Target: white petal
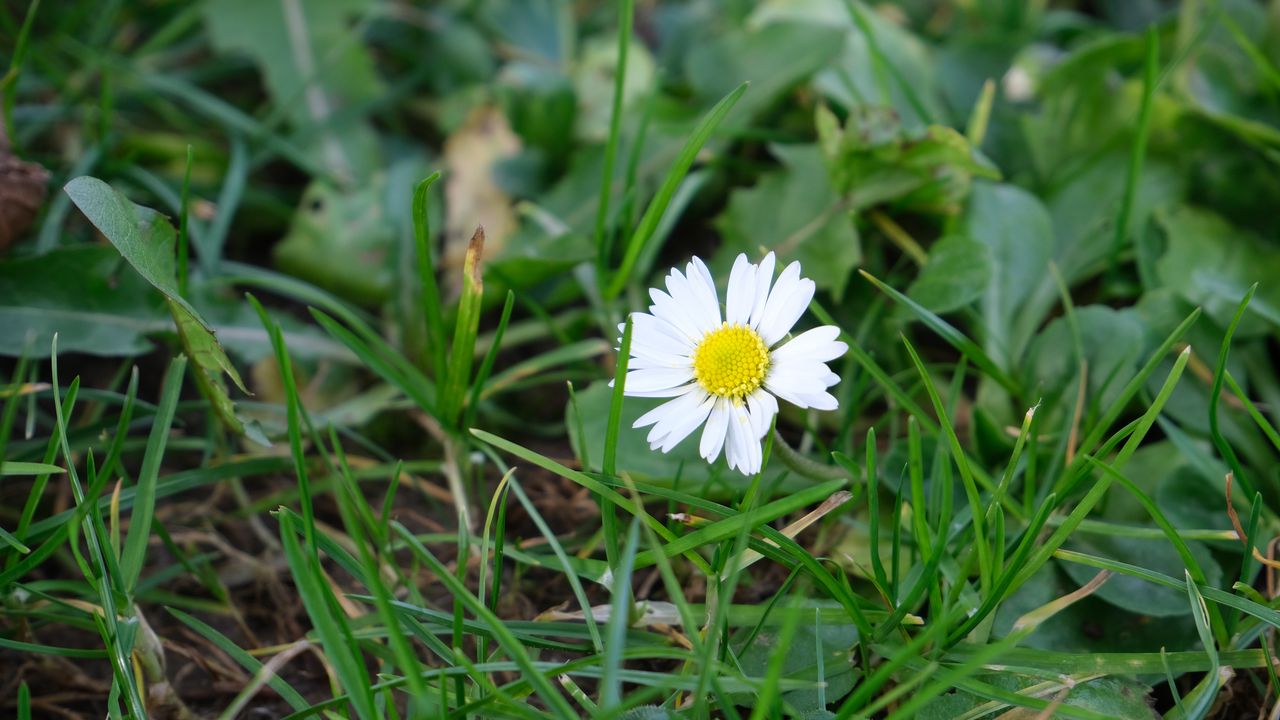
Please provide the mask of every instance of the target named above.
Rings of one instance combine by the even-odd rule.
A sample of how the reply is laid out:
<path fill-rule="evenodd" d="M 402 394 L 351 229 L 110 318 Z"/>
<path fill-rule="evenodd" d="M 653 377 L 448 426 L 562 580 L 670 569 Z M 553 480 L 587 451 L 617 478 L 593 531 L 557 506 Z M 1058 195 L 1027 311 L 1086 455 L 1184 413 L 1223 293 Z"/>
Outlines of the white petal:
<path fill-rule="evenodd" d="M 758 389 L 746 398 L 752 420 L 756 438 L 761 440 L 767 434 L 778 411 L 778 405 L 775 397 L 768 392 Z"/>
<path fill-rule="evenodd" d="M 844 342 L 837 340 L 840 330 L 835 326 L 823 326 L 806 331 L 798 335 L 771 353 L 771 362 L 776 363 L 791 360 L 806 360 L 820 362 L 828 362 L 841 356 L 849 349 Z"/>
<path fill-rule="evenodd" d="M 665 321 L 680 331 L 686 343 L 696 344 L 705 333 L 694 321 L 692 315 L 685 310 L 681 310 L 681 303 L 670 295 L 656 288 L 650 288 L 650 296 L 653 302 L 649 311 L 655 316 Z"/>
<path fill-rule="evenodd" d="M 790 366 L 785 373 L 772 368 L 765 382 L 766 389 L 783 399 L 799 407 L 826 410 L 836 409 L 837 405 L 835 398 L 826 392 L 826 388 L 838 382 L 839 378 L 820 363 L 808 363 Z"/>
<path fill-rule="evenodd" d="M 778 390 L 778 394 L 785 398 L 785 393 L 794 395 L 824 391 L 832 383 L 827 382 L 833 375 L 825 365 L 818 363 L 793 362 L 788 364 L 771 367 L 765 379 L 765 385 L 771 391 Z"/>
<path fill-rule="evenodd" d="M 838 401 L 834 396 L 826 392 L 805 396 L 803 399 L 805 404 L 799 406 L 824 411 L 832 411 L 838 409 Z"/>
<path fill-rule="evenodd" d="M 702 335 L 720 326 L 718 305 L 713 308 L 705 299 L 705 292 L 694 289 L 693 282 L 702 283 L 700 278 L 695 277 L 691 280 L 674 268 L 666 278 L 666 286 L 671 298 L 675 302 L 674 311 L 685 315 L 695 331 L 694 338 L 699 340 Z M 695 269 L 690 265 L 690 275 L 696 273 Z"/>
<path fill-rule="evenodd" d="M 629 397 L 648 397 L 652 398 L 671 397 L 682 395 L 701 386 L 694 383 L 689 383 L 691 384 L 675 387 L 648 391 L 634 390 L 628 387 L 625 391 L 625 395 Z M 613 382 L 611 379 L 609 386 L 613 387 Z"/>
<path fill-rule="evenodd" d="M 637 334 L 633 332 L 630 348 L 631 359 L 642 359 L 657 363 L 666 364 L 672 367 L 692 363 L 690 350 L 655 332 L 650 332 Z"/>
<path fill-rule="evenodd" d="M 797 287 L 800 280 L 800 267 L 798 262 L 793 262 L 782 271 L 770 290 L 765 304 L 760 313 L 756 325 L 757 332 L 776 312 L 784 298 L 790 297 Z"/>
<path fill-rule="evenodd" d="M 697 297 L 710 309 L 715 321 L 714 325 L 718 327 L 721 323 L 720 304 L 715 282 L 708 268 L 700 258 L 693 256 L 687 270 L 687 278 Z"/>
<path fill-rule="evenodd" d="M 750 326 L 755 329 L 762 318 L 770 292 L 770 287 L 773 280 L 773 274 L 775 267 L 775 253 L 769 252 L 756 269 L 754 298 L 750 318 Z"/>
<path fill-rule="evenodd" d="M 729 418 L 728 401 L 718 397 L 715 403 L 704 428 L 699 447 L 700 456 L 709 462 L 714 462 L 725 443 Z"/>
<path fill-rule="evenodd" d="M 762 449 L 759 438 L 754 437 L 753 423 L 745 405 L 735 404 L 730 406 L 730 416 L 728 426 L 728 449 L 726 456 L 731 467 L 746 475 L 751 475 L 759 472 L 762 461 Z"/>
<path fill-rule="evenodd" d="M 628 361 L 628 371 L 646 369 L 685 369 L 693 376 L 692 363 L 688 358 L 670 357 L 664 357 L 660 358 L 648 356 L 632 356 Z"/>
<path fill-rule="evenodd" d="M 683 415 L 679 420 L 678 424 L 673 425 L 663 441 L 660 448 L 662 452 L 667 453 L 688 436 L 700 425 L 706 420 L 714 405 L 714 396 L 707 394 L 702 402 L 690 412 Z M 689 393 L 693 395 L 697 393 Z"/>
<path fill-rule="evenodd" d="M 777 287 L 771 294 L 763 317 L 757 330 L 767 347 L 775 344 L 787 334 L 808 306 L 813 297 L 816 287 L 812 279 L 800 278 L 787 290 L 781 293 Z M 788 269 L 794 267 L 799 271 L 798 263 L 794 263 Z"/>
<path fill-rule="evenodd" d="M 633 428 L 640 428 L 649 426 L 659 422 L 672 412 L 679 411 L 683 404 L 688 402 L 687 398 L 695 394 L 691 392 L 692 386 L 684 393 L 673 400 L 661 404 L 644 414 L 633 423 Z"/>
<path fill-rule="evenodd" d="M 639 369 L 627 372 L 625 386 L 626 394 L 631 394 L 633 390 L 639 392 L 659 390 L 681 386 L 694 379 L 691 370 L 679 369 Z"/>
<path fill-rule="evenodd" d="M 650 348 L 663 353 L 681 355 L 690 355 L 696 346 L 684 331 L 663 318 L 645 313 L 633 313 L 632 348 Z"/>
<path fill-rule="evenodd" d="M 736 259 L 731 271 L 726 298 L 726 321 L 732 324 L 748 324 L 755 299 L 756 281 L 756 266 L 750 262 L 745 254 L 739 254 Z"/>
<path fill-rule="evenodd" d="M 664 405 L 661 413 L 649 412 L 642 420 L 656 419 L 656 423 L 646 437 L 652 449 L 660 449 L 665 453 L 686 437 L 704 420 L 712 405 L 712 397 L 700 388 Z"/>

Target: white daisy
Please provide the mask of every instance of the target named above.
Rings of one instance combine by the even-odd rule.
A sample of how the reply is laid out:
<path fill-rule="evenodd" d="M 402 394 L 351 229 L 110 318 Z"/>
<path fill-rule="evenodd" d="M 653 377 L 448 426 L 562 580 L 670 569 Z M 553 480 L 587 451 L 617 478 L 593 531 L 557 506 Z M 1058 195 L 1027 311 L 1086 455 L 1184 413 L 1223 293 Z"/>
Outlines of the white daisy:
<path fill-rule="evenodd" d="M 668 452 L 705 422 L 699 446 L 700 456 L 712 463 L 723 447 L 729 466 L 749 475 L 761 471 L 762 440 L 778 410 L 777 397 L 803 408 L 835 410 L 838 401 L 826 390 L 840 380 L 825 364 L 843 355 L 848 349 L 835 326 L 823 326 L 804 332 L 778 347 L 807 307 L 815 291 L 814 281 L 801 277 L 799 262 L 792 262 L 773 283 L 774 255 L 770 252 L 758 266 L 740 253 L 731 271 L 723 317 L 714 281 L 704 263 L 695 256 L 682 274 L 674 267 L 666 280 L 666 292 L 652 288 L 650 312 L 632 314 L 633 332 L 624 394 L 632 396 L 674 398 L 640 417 L 633 427 L 653 426 L 647 437 L 652 448 Z"/>

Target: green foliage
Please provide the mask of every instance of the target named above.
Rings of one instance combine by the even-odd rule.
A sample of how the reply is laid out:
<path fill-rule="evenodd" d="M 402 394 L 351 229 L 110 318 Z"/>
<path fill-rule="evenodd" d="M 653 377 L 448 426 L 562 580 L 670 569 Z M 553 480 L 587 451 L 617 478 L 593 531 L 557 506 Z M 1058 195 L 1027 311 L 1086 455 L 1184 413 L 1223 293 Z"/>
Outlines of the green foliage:
<path fill-rule="evenodd" d="M 1280 530 L 1280 379 L 1273 357 L 1280 338 L 1280 179 L 1280 20 L 1263 1 L 1101 3 L 786 1 L 602 2 L 558 0 L 408 3 L 213 0 L 193 6 L 72 1 L 0 17 L 13 46 L 1 84 L 3 151 L 45 165 L 63 188 L 42 207 L 10 156 L 0 218 L 0 658 L 15 667 L 13 711 L 119 718 L 220 716 L 538 718 L 1197 718 L 1265 715 L 1279 700 L 1270 639 L 1280 622 L 1261 557 Z M 849 353 L 834 360 L 836 411 L 783 408 L 761 442 L 768 464 L 752 478 L 700 458 L 698 431 L 663 454 L 633 424 L 668 399 L 628 396 L 628 369 L 685 363 L 641 347 L 640 320 L 669 266 L 705 258 L 724 300 L 733 260 L 771 252 L 815 283 L 816 297 L 793 331 L 834 324 Z M 11 221 L 10 206 L 35 214 L 31 229 Z"/>

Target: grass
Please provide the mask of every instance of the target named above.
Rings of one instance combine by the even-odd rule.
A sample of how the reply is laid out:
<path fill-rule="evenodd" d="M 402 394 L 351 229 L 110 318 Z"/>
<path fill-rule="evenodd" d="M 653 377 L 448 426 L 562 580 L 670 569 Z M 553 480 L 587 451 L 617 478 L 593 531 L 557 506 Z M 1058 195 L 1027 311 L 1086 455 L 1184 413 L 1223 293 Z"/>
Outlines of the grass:
<path fill-rule="evenodd" d="M 219 6 L 244 33 L 282 33 L 239 55 L 220 46 L 205 10 L 44 3 L 0 14 L 11 49 L 0 90 L 11 149 L 52 169 L 56 188 L 81 175 L 109 180 L 49 194 L 0 267 L 0 664 L 0 714 L 17 717 L 332 718 L 1218 718 L 1262 716 L 1280 706 L 1274 635 L 1280 394 L 1274 233 L 1277 43 L 1261 29 L 1263 8 L 1171 3 L 1127 17 L 1105 4 L 883 3 L 832 0 L 833 20 L 711 2 L 709 32 L 695 6 L 627 3 L 444 3 L 424 9 L 371 4 L 364 14 L 292 17 Z M 700 459 L 690 438 L 667 455 L 650 449 L 633 423 L 654 401 L 625 395 L 637 322 L 664 267 L 706 257 L 723 292 L 737 251 L 757 260 L 769 249 L 801 264 L 820 290 L 799 328 L 834 324 L 848 347 L 832 413 L 784 408 L 764 440 L 765 468 L 750 477 Z M 349 178 L 319 150 L 336 131 L 343 153 L 371 136 L 377 175 Z M 273 243 L 303 234 L 318 262 L 295 277 L 270 267 Z M 341 274 L 392 276 L 373 303 L 344 296 Z M 301 36 L 320 50 L 284 97 L 272 73 L 295 74 Z M 371 71 L 387 97 L 356 101 Z M 96 243 L 112 265 L 73 265 Z M 934 251 L 942 240 L 970 243 L 963 259 Z M 173 212 L 174 221 L 129 207 L 121 198 Z M 314 182 L 321 207 L 293 207 Z M 519 151 L 487 157 L 509 133 Z M 819 33 L 844 33 L 825 55 Z M 1226 83 L 1223 66 L 1258 82 Z M 967 55 L 979 36 L 993 58 Z M 780 189 L 760 213 L 760 187 Z"/>

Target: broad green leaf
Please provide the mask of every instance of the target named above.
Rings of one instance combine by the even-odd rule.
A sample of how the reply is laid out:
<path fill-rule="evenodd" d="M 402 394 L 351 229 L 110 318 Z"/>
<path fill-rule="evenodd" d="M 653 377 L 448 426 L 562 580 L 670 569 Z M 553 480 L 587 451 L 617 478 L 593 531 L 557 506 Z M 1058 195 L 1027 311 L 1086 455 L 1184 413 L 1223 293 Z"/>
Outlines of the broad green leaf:
<path fill-rule="evenodd" d="M 1034 633 L 1020 642 L 1020 647 L 1075 653 L 1118 652 L 1158 652 L 1162 646 L 1171 651 L 1197 649 L 1198 635 L 1189 614 L 1156 618 L 1126 611 L 1097 597 L 1089 597 L 1079 601 L 1045 621 Z M 997 613 L 994 629 L 995 636 L 1004 636 L 1018 617 L 1076 589 L 1078 585 L 1070 580 L 1060 568 L 1064 563 L 1049 563 L 1002 603 Z M 1163 600 L 1182 600 L 1185 607 L 1185 592 L 1175 593 L 1155 590 L 1147 583 L 1138 591 L 1137 598 L 1145 599 L 1160 594 Z M 1117 573 L 1102 588 L 1121 578 Z M 1090 578 L 1098 571 L 1092 570 Z"/>
<path fill-rule="evenodd" d="M 237 434 L 244 434 L 246 429 L 236 415 L 222 378 L 224 372 L 243 391 L 247 393 L 244 383 L 222 349 L 209 325 L 179 292 L 177 286 L 175 252 L 175 231 L 166 218 L 153 210 L 134 204 L 101 180 L 84 175 L 69 182 L 65 189 L 72 200 L 139 274 L 165 296 L 183 348 L 192 361 L 201 392 L 211 403 L 220 419 Z"/>
<path fill-rule="evenodd" d="M 935 242 L 929 251 L 928 262 L 910 287 L 907 294 L 918 303 L 935 313 L 946 313 L 964 307 L 985 293 L 992 274 L 992 263 L 988 246 L 966 237 L 946 237 Z"/>
<path fill-rule="evenodd" d="M 827 703 L 839 702 L 853 687 L 859 674 L 853 650 L 858 640 L 858 630 L 851 624 L 818 625 L 802 622 L 788 644 L 784 646 L 779 645 L 780 628 L 765 628 L 755 635 L 749 646 L 742 648 L 734 644 L 740 666 L 747 676 L 764 677 L 771 657 L 778 652 L 785 653 L 782 669 L 782 678 L 826 683 L 824 694 Z M 795 689 L 781 696 L 787 704 L 799 711 L 806 712 L 825 708 L 819 701 L 819 692 L 815 689 Z"/>
<path fill-rule="evenodd" d="M 1025 350 L 1046 309 L 1029 306 L 1028 302 L 1040 287 L 1049 288 L 1049 300 L 1054 299 L 1048 266 L 1053 247 L 1053 231 L 1048 214 L 1039 200 L 1025 190 L 1006 184 L 977 183 L 971 192 L 969 206 L 962 226 L 967 236 L 989 245 L 993 272 L 982 301 L 982 314 L 985 333 L 984 349 L 1008 367 L 1014 366 Z M 1023 322 L 1020 317 L 1029 314 L 1030 318 Z"/>
<path fill-rule="evenodd" d="M 304 2 L 300 0 L 212 0 L 203 5 L 205 22 L 214 47 L 221 52 L 237 52 L 249 55 L 262 71 L 267 89 L 278 112 L 286 113 L 295 130 L 310 137 L 309 148 L 321 157 L 321 165 L 345 179 L 354 181 L 369 177 L 378 165 L 377 139 L 372 129 L 354 109 L 373 102 L 385 91 L 366 46 L 354 32 L 353 23 L 374 8 L 372 0 L 335 0 L 323 2 Z"/>
<path fill-rule="evenodd" d="M 1122 561 L 1174 576 L 1180 576 L 1184 569 L 1184 565 L 1177 552 L 1166 539 L 1120 538 L 1102 535 L 1079 535 L 1068 544 L 1069 549 Z M 1097 598 L 1136 614 L 1165 618 L 1172 616 L 1189 616 L 1190 610 L 1185 597 L 1179 598 L 1176 594 L 1151 592 L 1149 584 L 1137 578 L 1116 574 L 1093 595 Z M 1215 587 L 1221 586 L 1223 570 L 1200 542 L 1190 542 L 1189 547 L 1192 555 L 1204 571 L 1209 584 Z M 1097 573 L 1096 569 L 1073 563 L 1061 563 L 1063 568 L 1079 585 L 1087 582 Z"/>
<path fill-rule="evenodd" d="M 1280 274 L 1280 253 L 1250 234 L 1234 227 L 1222 217 L 1208 210 L 1184 206 L 1174 210 L 1159 212 L 1156 216 L 1167 237 L 1168 249 L 1155 266 L 1160 280 L 1190 302 L 1201 305 L 1209 317 L 1222 326 L 1229 323 L 1237 306 L 1251 284 L 1259 282 L 1259 287 L 1237 329 L 1237 335 L 1243 337 L 1254 336 L 1280 325 L 1280 285 L 1274 281 Z"/>
<path fill-rule="evenodd" d="M 727 208 L 716 222 L 724 238 L 713 264 L 717 270 L 727 271 L 738 253 L 745 252 L 754 260 L 762 247 L 778 252 L 780 266 L 798 259 L 806 273 L 820 288 L 830 290 L 837 298 L 843 294 L 851 271 L 861 260 L 860 239 L 847 207 L 831 186 L 821 155 L 815 145 L 800 146 L 773 146 L 771 151 L 781 159 L 783 168 L 764 175 L 755 186 L 732 191 Z"/>
<path fill-rule="evenodd" d="M 1062 690 L 1067 690 L 1062 704 L 1099 713 L 1105 717 L 1133 720 L 1158 717 L 1150 705 L 1151 687 L 1127 678 L 1105 677 L 1082 682 L 1063 676 L 1053 680 L 1007 672 L 977 675 L 973 678 L 994 687 L 1016 693 L 1025 693 L 1034 689 L 1042 689 L 1048 692 L 1032 693 L 1036 697 L 1057 698 Z M 917 716 L 918 720 L 953 720 L 957 718 L 995 717 L 986 713 L 979 714 L 979 709 L 989 701 L 977 695 L 960 689 L 938 698 Z"/>
<path fill-rule="evenodd" d="M 773 24 L 806 23 L 843 30 L 844 34 L 842 50 L 814 76 L 814 86 L 825 95 L 846 108 L 866 104 L 890 106 L 912 127 L 946 119 L 947 111 L 939 93 L 938 62 L 923 40 L 896 22 L 860 2 L 865 28 L 856 23 L 849 8 L 855 3 L 848 0 L 765 0 L 758 3 L 747 21 L 749 26 L 768 27 Z M 922 117 L 919 110 L 924 110 L 930 117 Z"/>
<path fill-rule="evenodd" d="M 807 22 L 776 22 L 754 29 L 738 28 L 716 33 L 693 47 L 686 59 L 686 73 L 697 97 L 707 104 L 715 102 L 745 81 L 751 84 L 750 90 L 742 99 L 733 116 L 726 120 L 727 127 L 741 127 L 777 100 L 779 96 L 828 63 L 839 51 L 844 41 L 844 34 L 840 29 Z"/>
<path fill-rule="evenodd" d="M 25 353 L 35 359 L 49 356 L 53 334 L 58 333 L 60 350 L 104 356 L 135 356 L 149 351 L 153 346 L 147 337 L 173 327 L 165 315 L 163 298 L 136 273 L 127 268 L 116 251 L 107 246 L 74 246 L 54 250 L 49 253 L 0 261 L 0 355 L 17 356 Z"/>
<path fill-rule="evenodd" d="M 532 56 L 542 63 L 554 66 L 563 66 L 569 63 L 575 54 L 575 21 L 572 3 L 561 0 L 492 0 L 477 6 L 478 13 L 486 25 L 507 44 L 520 54 Z"/>
<path fill-rule="evenodd" d="M 1080 351 L 1088 365 L 1087 409 L 1110 406 L 1147 356 L 1145 346 L 1146 328 L 1137 313 L 1131 309 L 1117 310 L 1101 305 L 1075 309 L 1075 318 L 1080 334 Z M 1050 323 L 1031 345 L 1026 371 L 1029 376 L 1026 387 L 1038 387 L 1040 392 L 1050 395 L 1075 386 L 1080 374 L 1075 341 L 1069 320 L 1061 316 Z M 1072 412 L 1075 400 L 1074 395 L 1059 404 L 1063 412 Z"/>
<path fill-rule="evenodd" d="M 1067 282 L 1072 284 L 1105 269 L 1113 251 L 1114 226 L 1124 193 L 1126 172 L 1129 160 L 1127 152 L 1106 154 L 1046 196 L 1045 202 L 1053 223 L 1055 244 L 1054 259 Z M 1135 191 L 1128 227 L 1130 236 L 1144 228 L 1156 208 L 1171 206 L 1180 201 L 1185 192 L 1184 176 L 1167 163 L 1154 159 L 1145 163 Z"/>
<path fill-rule="evenodd" d="M 105 182 L 94 177 L 82 176 L 69 181 L 64 189 L 73 202 L 89 220 L 143 278 L 168 298 L 190 312 L 207 331 L 208 327 L 178 291 L 176 273 L 175 230 L 166 218 L 154 210 L 133 203 Z"/>

